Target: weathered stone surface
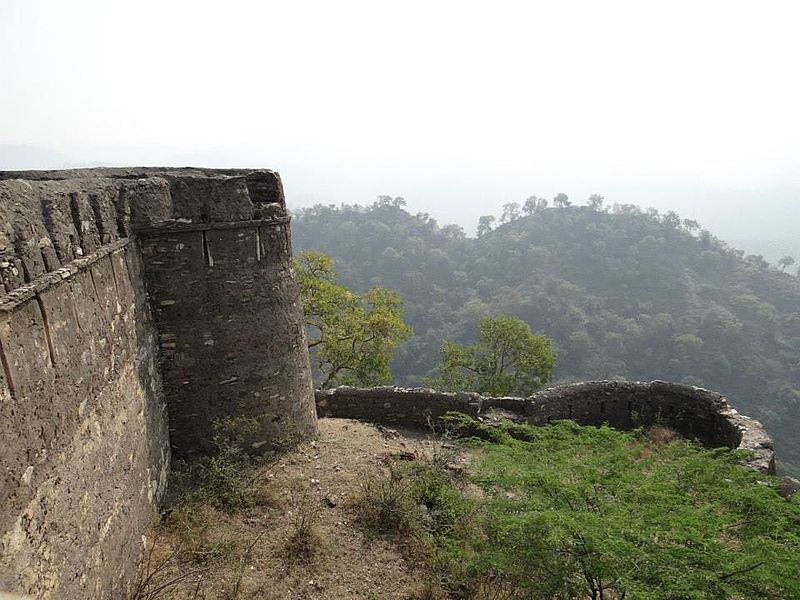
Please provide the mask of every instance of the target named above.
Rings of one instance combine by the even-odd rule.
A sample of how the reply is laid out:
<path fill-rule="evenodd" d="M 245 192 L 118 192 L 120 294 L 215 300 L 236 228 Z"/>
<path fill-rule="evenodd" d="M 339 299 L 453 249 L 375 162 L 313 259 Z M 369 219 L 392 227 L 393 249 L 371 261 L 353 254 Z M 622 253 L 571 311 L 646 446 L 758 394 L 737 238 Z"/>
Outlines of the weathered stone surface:
<path fill-rule="evenodd" d="M 35 594 L 39 598 L 122 598 L 142 547 L 141 537 L 166 486 L 171 441 L 180 456 L 212 450 L 213 419 L 240 415 L 257 418 L 262 427 L 249 443 L 262 450 L 312 436 L 316 430 L 316 415 L 298 291 L 292 272 L 288 223 L 280 178 L 272 171 L 132 168 L 42 172 L 0 172 L 0 465 L 0 590 Z"/>
<path fill-rule="evenodd" d="M 559 386 L 540 391 L 527 398 L 490 398 L 471 393 L 444 393 L 422 388 L 409 389 L 388 387 L 366 388 L 343 387 L 315 392 L 319 416 L 347 418 L 413 427 L 426 427 L 449 411 L 457 411 L 478 417 L 498 408 L 519 415 L 530 424 L 543 425 L 555 420 L 570 419 L 585 425 L 600 425 L 604 423 L 622 429 L 658 424 L 667 424 L 686 437 L 696 439 L 708 447 L 725 447 L 747 449 L 753 454 L 746 462 L 752 469 L 771 474 L 775 474 L 775 458 L 771 439 L 758 421 L 738 414 L 719 393 L 700 388 L 662 381 L 644 382 L 596 381 Z"/>
<path fill-rule="evenodd" d="M 5 291 L 11 291 L 82 256 L 90 254 L 107 244 L 129 236 L 132 229 L 165 228 L 190 224 L 221 223 L 284 219 L 286 214 L 280 177 L 270 170 L 236 170 L 131 168 L 127 169 L 93 169 L 66 171 L 0 172 L 0 277 Z"/>
<path fill-rule="evenodd" d="M 401 388 L 388 386 L 369 388 L 358 388 L 344 386 L 332 389 L 316 391 L 317 412 L 320 417 L 348 418 L 384 424 L 395 424 L 419 428 L 424 428 L 434 425 L 439 418 L 450 411 L 456 411 L 475 416 L 481 411 L 483 399 L 480 395 L 473 393 L 445 393 L 423 388 Z"/>
<path fill-rule="evenodd" d="M 213 421 L 228 415 L 244 415 L 258 419 L 261 429 L 247 443 L 262 451 L 295 443 L 314 435 L 316 418 L 298 287 L 291 273 L 287 223 L 248 222 L 242 227 L 163 232 L 155 231 L 142 234 L 142 247 L 154 314 L 159 328 L 163 378 L 171 413 L 173 450 L 180 456 L 213 451 Z"/>
<path fill-rule="evenodd" d="M 796 493 L 800 491 L 800 480 L 786 476 L 782 480 L 778 489 L 778 493 L 787 500 L 791 500 Z"/>
<path fill-rule="evenodd" d="M 141 536 L 150 521 L 153 508 L 165 490 L 169 455 L 167 420 L 156 363 L 155 328 L 149 316 L 137 252 L 126 242 L 113 250 L 82 259 L 81 264 L 31 284 L 0 304 L 0 356 L 3 366 L 0 387 L 0 457 L 3 467 L 0 494 L 0 590 L 11 590 L 44 598 L 113 598 L 123 594 L 141 550 Z"/>

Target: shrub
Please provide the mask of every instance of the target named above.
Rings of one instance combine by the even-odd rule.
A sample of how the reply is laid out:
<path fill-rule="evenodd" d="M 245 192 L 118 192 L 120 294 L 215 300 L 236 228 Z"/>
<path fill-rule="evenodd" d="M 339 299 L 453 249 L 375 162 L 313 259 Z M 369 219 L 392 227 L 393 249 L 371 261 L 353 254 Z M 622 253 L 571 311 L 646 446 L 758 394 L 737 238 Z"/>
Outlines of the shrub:
<path fill-rule="evenodd" d="M 246 452 L 243 446 L 244 440 L 260 429 L 256 418 L 238 416 L 215 420 L 213 424 L 215 432 L 213 441 L 217 451 L 214 455 L 200 458 L 191 464 L 179 463 L 174 466 L 171 489 L 175 504 L 180 505 L 193 506 L 207 504 L 228 513 L 258 505 L 271 504 L 274 500 L 268 487 L 260 480 L 259 473 L 253 473 L 254 458 Z M 270 460 L 268 457 L 259 457 L 259 461 Z"/>
<path fill-rule="evenodd" d="M 288 541 L 289 550 L 291 556 L 307 559 L 312 556 L 318 547 L 319 540 L 317 534 L 316 529 L 321 513 L 321 504 L 312 490 L 305 483 L 297 482 L 291 487 L 292 517 L 292 533 Z"/>
<path fill-rule="evenodd" d="M 774 479 L 740 466 L 741 453 L 727 449 L 706 450 L 693 442 L 677 438 L 664 427 L 654 427 L 644 434 L 618 431 L 605 427 L 582 427 L 568 421 L 525 431 L 526 425 L 492 427 L 490 436 L 479 435 L 486 425 L 461 418 L 459 427 L 470 432 L 481 457 L 474 480 L 484 491 L 469 526 L 442 530 L 436 549 L 438 568 L 445 570 L 457 595 L 469 598 L 480 589 L 509 595 L 496 597 L 573 598 L 713 599 L 734 597 L 784 599 L 800 597 L 800 575 L 795 568 L 800 556 L 800 501 L 785 502 L 768 484 Z"/>
<path fill-rule="evenodd" d="M 372 530 L 383 533 L 411 533 L 421 524 L 421 512 L 413 499 L 413 479 L 408 476 L 408 472 L 401 464 L 390 463 L 385 472 L 362 474 L 359 497 L 355 500 L 354 506 L 358 520 Z"/>

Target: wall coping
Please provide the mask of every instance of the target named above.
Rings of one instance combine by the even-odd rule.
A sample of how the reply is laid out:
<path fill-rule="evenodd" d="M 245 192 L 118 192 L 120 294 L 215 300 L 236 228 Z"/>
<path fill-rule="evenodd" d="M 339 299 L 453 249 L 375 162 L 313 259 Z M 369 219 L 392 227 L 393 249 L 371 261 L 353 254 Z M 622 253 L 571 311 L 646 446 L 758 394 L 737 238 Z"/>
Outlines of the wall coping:
<path fill-rule="evenodd" d="M 55 171 L 0 171 L 0 292 L 5 293 L 31 285 L 44 274 L 54 273 L 114 242 L 137 235 L 144 237 L 161 233 L 282 226 L 289 222 L 281 179 L 276 172 L 265 169 L 134 168 L 104 168 Z"/>
<path fill-rule="evenodd" d="M 289 216 L 250 220 L 223 222 L 213 222 L 199 223 L 183 221 L 165 221 L 145 226 L 133 226 L 132 229 L 135 235 L 144 236 L 157 235 L 165 233 L 176 233 L 225 229 L 237 229 L 286 224 L 291 220 Z"/>
<path fill-rule="evenodd" d="M 13 311 L 21 305 L 49 288 L 66 280 L 85 270 L 102 259 L 128 246 L 131 238 L 124 238 L 102 246 L 92 253 L 84 257 L 74 259 L 64 266 L 50 272 L 45 273 L 37 277 L 32 281 L 1 295 L 0 296 L 0 313 Z"/>

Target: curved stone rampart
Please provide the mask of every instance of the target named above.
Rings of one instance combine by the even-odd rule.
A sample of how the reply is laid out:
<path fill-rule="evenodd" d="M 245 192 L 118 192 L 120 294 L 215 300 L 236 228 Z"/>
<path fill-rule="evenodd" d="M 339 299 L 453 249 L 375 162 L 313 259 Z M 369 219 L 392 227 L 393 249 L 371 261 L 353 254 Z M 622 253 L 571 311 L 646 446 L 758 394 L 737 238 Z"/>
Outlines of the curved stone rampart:
<path fill-rule="evenodd" d="M 497 408 L 512 412 L 532 425 L 542 425 L 555 420 L 570 419 L 584 425 L 599 425 L 604 423 L 622 429 L 659 424 L 667 425 L 686 437 L 695 439 L 708 447 L 725 447 L 749 450 L 751 455 L 746 462 L 752 469 L 771 474 L 775 474 L 775 460 L 772 440 L 758 421 L 740 414 L 730 406 L 721 394 L 701 388 L 661 381 L 644 382 L 594 381 L 557 386 L 540 391 L 527 398 L 491 398 L 472 393 L 447 393 L 421 388 L 412 389 L 389 387 L 365 388 L 343 387 L 316 392 L 317 408 L 319 416 L 347 418 L 412 427 L 426 427 L 449 411 L 459 411 L 476 417 Z"/>

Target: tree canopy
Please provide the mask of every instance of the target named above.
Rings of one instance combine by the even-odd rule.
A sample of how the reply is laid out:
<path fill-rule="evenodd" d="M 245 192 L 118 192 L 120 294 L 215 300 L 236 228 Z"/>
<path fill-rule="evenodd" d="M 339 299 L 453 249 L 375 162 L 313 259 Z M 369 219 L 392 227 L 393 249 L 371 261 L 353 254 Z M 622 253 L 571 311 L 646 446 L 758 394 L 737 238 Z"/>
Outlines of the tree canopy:
<path fill-rule="evenodd" d="M 533 195 L 522 205 L 520 217 L 502 224 L 489 215 L 479 238 L 466 237 L 457 226 L 440 226 L 427 215 L 411 215 L 398 203 L 309 207 L 294 213 L 292 237 L 296 249 L 317 249 L 333 255 L 342 284 L 358 291 L 380 285 L 397 291 L 404 300 L 404 316 L 416 333 L 396 348 L 391 371 L 398 385 L 420 385 L 424 377 L 434 376 L 443 339 L 465 344 L 477 342 L 477 323 L 485 314 L 511 314 L 541 329 L 559 355 L 552 377 L 557 381 L 615 378 L 673 380 L 715 389 L 726 395 L 735 408 L 763 421 L 775 440 L 780 467 L 800 474 L 800 448 L 795 431 L 800 420 L 800 277 L 794 277 L 795 266 L 772 266 L 763 259 L 748 258 L 693 221 L 628 204 L 588 199 L 581 205 L 556 207 Z"/>
<path fill-rule="evenodd" d="M 441 361 L 438 367 L 440 377 L 427 380 L 431 385 L 445 391 L 474 391 L 488 396 L 529 395 L 551 380 L 555 357 L 550 341 L 545 335 L 532 333 L 528 324 L 518 318 L 508 315 L 495 315 L 482 318 L 479 328 L 479 342 L 472 344 L 444 343 L 441 348 Z"/>
<path fill-rule="evenodd" d="M 363 294 L 356 294 L 336 282 L 332 258 L 320 252 L 304 251 L 295 259 L 295 268 L 302 296 L 308 339 L 314 370 L 322 388 L 343 384 L 362 385 L 379 385 L 391 382 L 389 364 L 395 347 L 411 334 L 411 328 L 403 322 L 402 302 L 397 294 L 380 287 L 371 288 Z"/>
<path fill-rule="evenodd" d="M 784 256 L 779 259 L 777 263 L 781 270 L 781 271 L 785 271 L 786 268 L 794 264 L 795 264 L 795 259 L 790 256 Z"/>

